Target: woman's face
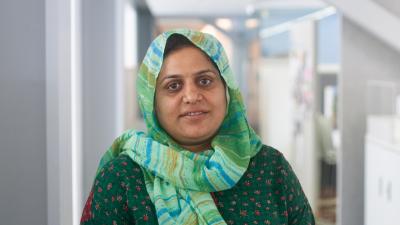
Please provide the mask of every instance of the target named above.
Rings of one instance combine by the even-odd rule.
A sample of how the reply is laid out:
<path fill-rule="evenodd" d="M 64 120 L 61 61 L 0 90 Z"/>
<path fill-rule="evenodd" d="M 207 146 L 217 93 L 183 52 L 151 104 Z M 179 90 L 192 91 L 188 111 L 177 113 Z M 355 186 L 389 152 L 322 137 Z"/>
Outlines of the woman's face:
<path fill-rule="evenodd" d="M 189 46 L 173 51 L 165 58 L 159 75 L 157 79 L 155 105 L 157 117 L 160 124 L 174 140 L 187 149 L 195 152 L 204 150 L 210 147 L 211 140 L 218 130 L 223 120 L 226 113 L 226 99 L 225 88 L 221 77 L 218 71 L 202 51 L 194 47 Z"/>

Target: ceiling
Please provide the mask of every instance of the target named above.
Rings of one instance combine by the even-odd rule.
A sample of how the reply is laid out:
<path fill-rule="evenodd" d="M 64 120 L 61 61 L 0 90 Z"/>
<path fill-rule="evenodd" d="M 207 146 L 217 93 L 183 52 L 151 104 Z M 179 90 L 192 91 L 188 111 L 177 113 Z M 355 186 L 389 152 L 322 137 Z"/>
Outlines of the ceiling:
<path fill-rule="evenodd" d="M 325 4 L 319 0 L 183 0 L 146 0 L 148 6 L 155 17 L 215 17 L 238 16 L 247 16 L 256 11 L 267 9 L 285 9 L 320 8 L 325 6 Z"/>

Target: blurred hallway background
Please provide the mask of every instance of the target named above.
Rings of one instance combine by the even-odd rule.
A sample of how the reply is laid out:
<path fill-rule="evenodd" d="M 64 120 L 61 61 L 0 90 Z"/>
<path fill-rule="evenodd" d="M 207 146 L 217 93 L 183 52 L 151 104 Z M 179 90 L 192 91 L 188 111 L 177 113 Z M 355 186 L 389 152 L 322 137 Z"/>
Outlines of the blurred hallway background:
<path fill-rule="evenodd" d="M 151 41 L 162 32 L 173 28 L 186 27 L 213 34 L 221 41 L 225 48 L 243 94 L 250 123 L 265 143 L 279 149 L 290 162 L 300 181 L 314 211 L 318 224 L 364 225 L 397 224 L 397 214 L 400 210 L 400 86 L 400 5 L 398 0 L 201 0 L 112 0 L 47 0 L 21 1 L 1 0 L 0 6 L 0 224 L 8 225 L 79 224 L 82 209 L 92 184 L 99 159 L 117 136 L 127 129 L 146 130 L 136 102 L 135 87 L 136 72 Z"/>

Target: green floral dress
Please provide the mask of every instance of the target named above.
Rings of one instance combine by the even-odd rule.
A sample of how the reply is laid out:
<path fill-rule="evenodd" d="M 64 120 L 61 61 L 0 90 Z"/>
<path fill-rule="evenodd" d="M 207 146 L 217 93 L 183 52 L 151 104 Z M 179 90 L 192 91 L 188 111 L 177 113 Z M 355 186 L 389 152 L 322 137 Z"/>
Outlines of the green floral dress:
<path fill-rule="evenodd" d="M 292 224 L 315 224 L 311 208 L 304 194 L 299 181 L 288 163 L 280 152 L 268 146 L 264 146 L 257 155 L 251 159 L 248 169 L 236 185 L 232 189 L 211 193 L 219 211 L 227 224 L 271 224 L 275 225 Z M 105 224 L 116 225 L 127 224 L 132 225 L 158 224 L 155 208 L 146 190 L 142 170 L 132 159 L 125 155 L 121 155 L 108 163 L 100 172 L 96 178 L 82 214 L 81 225 L 88 225 L 94 224 L 99 225 Z"/>

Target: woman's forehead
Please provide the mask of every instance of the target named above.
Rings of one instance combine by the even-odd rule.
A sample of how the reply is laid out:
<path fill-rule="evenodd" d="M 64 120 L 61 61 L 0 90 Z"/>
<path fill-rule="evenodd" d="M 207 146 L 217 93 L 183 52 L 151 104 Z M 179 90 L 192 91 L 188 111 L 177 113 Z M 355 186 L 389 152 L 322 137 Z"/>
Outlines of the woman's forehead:
<path fill-rule="evenodd" d="M 207 54 L 198 48 L 193 46 L 188 46 L 175 50 L 169 54 L 163 61 L 159 76 L 160 75 L 165 73 L 170 74 L 179 74 L 187 70 L 192 73 L 198 73 L 204 70 L 208 70 L 215 73 L 216 71 L 219 75 L 219 70 L 217 66 Z"/>

